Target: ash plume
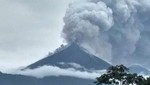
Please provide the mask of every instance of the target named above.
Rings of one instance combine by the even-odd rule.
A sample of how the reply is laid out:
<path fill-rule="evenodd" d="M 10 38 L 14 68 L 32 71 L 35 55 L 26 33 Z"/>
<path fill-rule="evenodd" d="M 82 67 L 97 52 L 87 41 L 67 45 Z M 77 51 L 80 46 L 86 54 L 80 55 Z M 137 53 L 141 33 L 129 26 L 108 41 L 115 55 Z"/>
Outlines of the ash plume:
<path fill-rule="evenodd" d="M 67 9 L 66 14 L 64 18 L 64 22 L 65 24 L 62 31 L 62 36 L 68 44 L 69 43 L 76 42 L 88 50 L 93 54 L 113 64 L 118 64 L 122 63 L 126 65 L 134 64 L 139 63 L 146 67 L 150 66 L 149 65 L 150 55 L 150 29 L 149 31 L 150 23 L 150 0 L 84 0 L 72 3 L 69 4 L 69 8 Z"/>

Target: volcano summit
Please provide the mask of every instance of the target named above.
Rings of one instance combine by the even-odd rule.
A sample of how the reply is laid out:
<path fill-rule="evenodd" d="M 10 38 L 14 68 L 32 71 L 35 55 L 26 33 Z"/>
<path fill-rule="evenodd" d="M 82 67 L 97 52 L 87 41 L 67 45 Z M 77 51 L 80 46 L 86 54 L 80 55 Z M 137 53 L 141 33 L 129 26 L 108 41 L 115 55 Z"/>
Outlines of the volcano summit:
<path fill-rule="evenodd" d="M 92 55 L 87 51 L 81 47 L 77 44 L 75 43 L 73 43 L 69 45 L 62 50 L 53 54 L 54 55 L 50 55 L 45 58 L 34 63 L 28 66 L 27 68 L 33 69 L 41 66 L 48 65 L 57 66 L 61 68 L 77 67 L 75 68 L 78 69 L 76 68 L 81 69 L 96 70 L 100 70 L 108 68 L 110 65 L 110 64 L 99 58 L 93 55 Z"/>

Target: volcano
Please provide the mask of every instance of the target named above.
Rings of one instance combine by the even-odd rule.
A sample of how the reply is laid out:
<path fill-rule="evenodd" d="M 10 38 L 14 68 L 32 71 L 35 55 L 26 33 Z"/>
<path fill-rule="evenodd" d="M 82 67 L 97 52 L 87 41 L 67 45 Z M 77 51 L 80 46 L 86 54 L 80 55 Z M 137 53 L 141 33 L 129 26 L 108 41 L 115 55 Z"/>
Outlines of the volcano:
<path fill-rule="evenodd" d="M 77 71 L 86 72 L 84 71 L 89 72 L 93 70 L 99 70 L 106 69 L 111 65 L 103 60 L 93 55 L 92 55 L 87 51 L 83 48 L 77 44 L 76 43 L 72 43 L 72 44 L 66 46 L 62 48 L 58 51 L 51 55 L 49 55 L 43 59 L 40 60 L 30 65 L 23 69 L 21 70 L 23 71 L 27 69 L 35 69 L 46 65 L 53 66 L 54 66 L 65 69 L 70 68 L 76 69 Z M 61 76 L 49 76 L 41 78 L 37 78 L 29 76 L 21 75 L 16 75 L 0 73 L 0 85 L 96 85 L 92 82 L 94 82 L 94 80 L 81 78 L 70 76 L 65 76 L 67 75 Z M 98 74 L 97 76 L 99 76 Z"/>
<path fill-rule="evenodd" d="M 50 55 L 45 58 L 34 63 L 28 66 L 27 68 L 33 69 L 41 66 L 48 65 L 57 66 L 61 68 L 66 68 L 75 66 L 81 68 L 87 69 L 98 70 L 106 69 L 110 66 L 111 66 L 110 64 L 99 58 L 93 55 L 92 55 L 87 51 L 81 47 L 77 44 L 75 43 L 74 43 L 70 44 L 70 45 L 66 47 L 62 50 L 53 54 L 54 55 Z"/>

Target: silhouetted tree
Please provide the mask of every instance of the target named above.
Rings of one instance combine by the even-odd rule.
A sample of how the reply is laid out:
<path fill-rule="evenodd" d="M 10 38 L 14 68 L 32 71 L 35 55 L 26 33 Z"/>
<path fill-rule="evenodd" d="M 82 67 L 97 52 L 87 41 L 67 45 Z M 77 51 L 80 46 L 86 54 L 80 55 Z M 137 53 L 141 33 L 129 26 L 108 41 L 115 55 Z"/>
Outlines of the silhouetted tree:
<path fill-rule="evenodd" d="M 139 75 L 138 76 L 135 72 L 134 74 L 127 74 L 126 80 L 125 78 L 127 84 L 131 84 L 134 85 L 132 84 L 141 85 L 145 85 L 145 78 L 143 76 Z"/>
<path fill-rule="evenodd" d="M 145 81 L 144 85 L 150 85 L 150 77 L 148 77 Z"/>
<path fill-rule="evenodd" d="M 94 82 L 98 85 L 105 84 L 111 84 L 116 85 L 114 84 L 119 85 L 127 85 L 131 84 L 134 85 L 132 84 L 141 85 L 146 85 L 144 84 L 145 82 L 145 78 L 142 76 L 138 76 L 136 73 L 132 74 L 129 73 L 129 69 L 123 65 L 115 65 L 117 66 L 112 66 L 107 69 L 107 73 L 102 75 L 101 76 L 96 78 L 96 82 Z"/>

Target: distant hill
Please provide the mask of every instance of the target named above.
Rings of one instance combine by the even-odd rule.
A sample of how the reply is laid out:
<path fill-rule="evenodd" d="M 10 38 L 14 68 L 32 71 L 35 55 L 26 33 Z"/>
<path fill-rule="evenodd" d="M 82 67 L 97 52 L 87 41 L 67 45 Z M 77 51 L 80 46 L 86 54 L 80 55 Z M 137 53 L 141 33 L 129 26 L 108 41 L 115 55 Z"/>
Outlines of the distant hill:
<path fill-rule="evenodd" d="M 94 82 L 94 80 L 82 79 L 70 77 L 47 77 L 39 79 L 37 78 L 24 76 L 20 75 L 16 75 L 6 74 L 0 73 L 0 85 L 96 85 L 92 82 Z"/>
<path fill-rule="evenodd" d="M 129 67 L 131 73 L 142 73 L 146 75 L 150 74 L 150 71 L 143 67 L 139 65 L 133 65 Z"/>

